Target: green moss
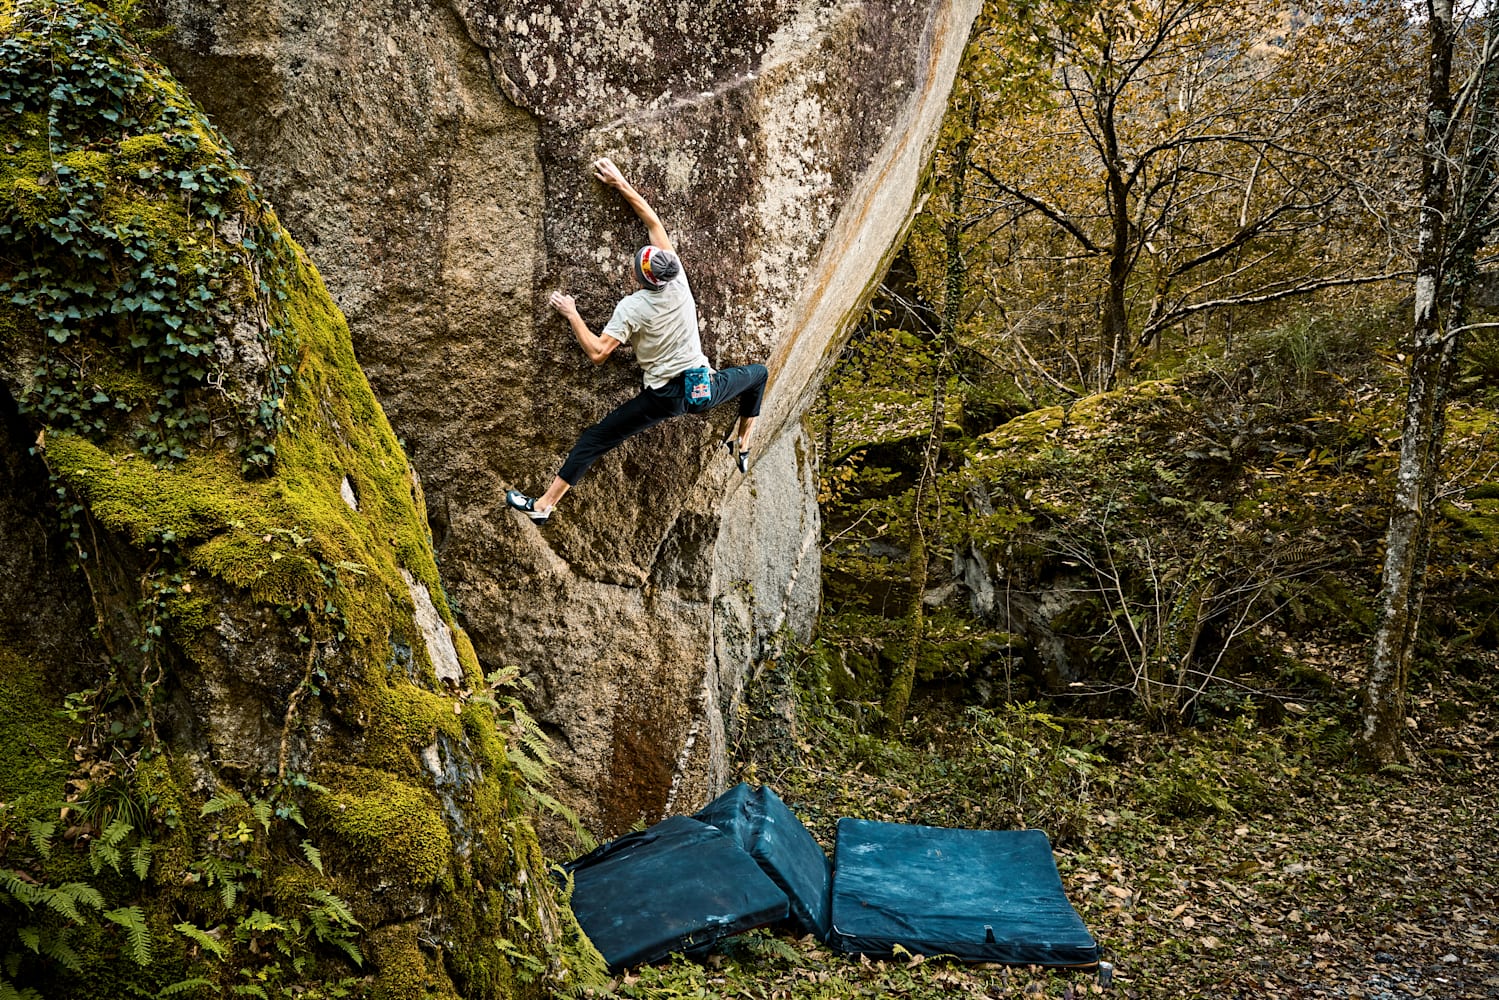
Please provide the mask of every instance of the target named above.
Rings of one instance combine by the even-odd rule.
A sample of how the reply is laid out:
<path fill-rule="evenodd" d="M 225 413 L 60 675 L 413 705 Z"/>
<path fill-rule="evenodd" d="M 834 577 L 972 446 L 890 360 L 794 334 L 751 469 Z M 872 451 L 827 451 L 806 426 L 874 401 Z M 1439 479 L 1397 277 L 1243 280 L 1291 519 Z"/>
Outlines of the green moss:
<path fill-rule="evenodd" d="M 369 936 L 371 957 L 376 969 L 375 981 L 369 996 L 371 1000 L 458 1000 L 458 996 L 444 972 L 438 966 L 437 957 L 423 952 L 418 943 L 420 926 L 414 922 L 380 928 Z"/>
<path fill-rule="evenodd" d="M 275 762 L 235 760 L 236 771 L 162 745 L 135 770 L 132 791 L 152 805 L 157 856 L 150 881 L 111 887 L 110 906 L 137 899 L 180 951 L 185 940 L 171 929 L 172 914 L 190 914 L 203 928 L 240 919 L 252 905 L 302 917 L 310 892 L 331 886 L 357 907 L 383 882 L 431 897 L 431 917 L 455 945 L 450 956 L 420 950 L 413 931 L 382 929 L 369 935 L 379 996 L 455 996 L 442 965 L 453 962 L 468 997 L 500 998 L 543 991 L 517 982 L 495 940 L 507 935 L 528 953 L 548 946 L 512 927 L 510 914 L 537 928 L 555 922 L 548 878 L 490 708 L 442 694 L 414 619 L 404 571 L 426 586 L 454 641 L 470 690 L 484 686 L 480 666 L 442 591 L 418 483 L 354 355 L 347 326 L 311 263 L 252 191 L 227 148 L 175 84 L 136 52 L 121 48 L 123 64 L 144 74 L 129 101 L 138 121 L 78 141 L 64 158 L 79 188 L 100 189 L 89 223 L 139 234 L 101 273 L 118 286 L 149 268 L 183 274 L 207 270 L 201 340 L 227 339 L 236 310 L 264 319 L 262 343 L 274 360 L 263 376 L 233 371 L 221 390 L 189 385 L 154 360 L 168 335 L 130 311 L 103 311 L 66 346 L 91 351 L 98 360 L 70 391 L 74 415 L 33 394 L 26 416 L 42 439 L 39 452 L 68 504 L 76 501 L 105 545 L 91 555 L 154 569 L 163 587 L 153 611 L 169 642 L 166 684 L 223 674 L 224 617 L 250 616 L 284 632 L 267 640 L 295 651 L 297 639 L 316 634 L 320 692 L 307 694 L 289 732 L 300 740 L 315 720 L 330 741 L 306 741 L 306 773 L 327 791 L 277 791 L 301 804 L 309 830 L 275 818 L 267 835 L 246 805 L 201 817 L 203 773 L 247 799 L 273 795 L 251 777 Z M 45 224 L 60 209 L 60 186 L 47 178 L 51 160 L 45 115 L 27 113 L 0 120 L 0 216 L 24 226 Z M 36 389 L 38 359 L 52 365 L 48 379 L 72 378 L 46 318 L 0 298 L 0 368 L 13 383 Z M 15 748 L 55 719 L 35 706 L 45 687 L 5 684 L 0 733 Z M 470 782 L 446 804 L 435 795 L 419 754 L 439 738 L 449 742 Z M 234 905 L 225 907 L 204 863 L 254 861 Z M 109 927 L 91 927 L 82 940 L 89 968 L 119 958 L 117 937 Z M 171 453 L 144 448 L 148 418 L 190 421 Z M 99 989 L 121 996 L 168 984 L 123 964 Z M 68 771 L 14 773 L 16 786 L 55 802 Z M 170 174 L 183 171 L 226 187 L 210 214 Z M 396 644 L 411 649 L 419 667 L 414 684 L 385 672 Z M 245 440 L 261 431 L 269 461 L 246 474 Z M 327 876 L 318 876 L 299 848 L 305 838 L 322 850 Z M 231 944 L 234 962 L 259 967 L 272 959 Z M 254 843 L 218 839 L 244 821 Z M 231 215 L 253 242 L 230 246 Z M 359 499 L 355 511 L 340 496 L 345 477 Z M 11 773 L 12 756 L 0 757 L 0 792 Z M 0 660 L 0 678 L 22 668 L 13 657 Z M 302 671 L 300 655 L 287 669 L 291 686 Z M 164 732 L 183 720 L 161 711 Z M 0 259 L 0 282 L 18 267 Z"/>
<path fill-rule="evenodd" d="M 367 729 L 365 762 L 368 766 L 414 776 L 424 773 L 418 756 L 422 749 L 433 744 L 440 733 L 456 744 L 462 740 L 464 732 L 459 716 L 454 712 L 455 700 L 406 684 L 380 689 L 372 698 L 368 707 L 369 719 Z"/>
<path fill-rule="evenodd" d="M 323 779 L 330 790 L 314 797 L 314 806 L 318 819 L 348 848 L 354 862 L 387 878 L 414 888 L 429 886 L 449 877 L 453 846 L 451 837 L 443 820 L 441 804 L 429 790 L 410 785 L 381 770 L 334 766 Z"/>
<path fill-rule="evenodd" d="M 157 884 L 164 886 L 182 886 L 194 858 L 194 846 L 191 841 L 190 831 L 200 806 L 185 790 L 191 779 L 185 766 L 168 753 L 162 753 L 138 763 L 133 780 L 138 797 L 149 805 L 159 822 L 153 841 L 152 877 Z"/>
<path fill-rule="evenodd" d="M 76 727 L 59 714 L 63 697 L 45 670 L 0 645 L 0 805 L 0 829 L 29 817 L 37 817 L 64 798 L 64 783 L 69 773 L 68 740 Z"/>

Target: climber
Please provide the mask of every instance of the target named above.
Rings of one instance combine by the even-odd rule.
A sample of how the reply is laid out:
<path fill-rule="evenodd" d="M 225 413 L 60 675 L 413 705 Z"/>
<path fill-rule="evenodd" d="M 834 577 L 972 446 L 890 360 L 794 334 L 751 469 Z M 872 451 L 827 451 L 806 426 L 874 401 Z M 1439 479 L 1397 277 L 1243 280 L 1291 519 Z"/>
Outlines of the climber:
<path fill-rule="evenodd" d="M 634 253 L 633 274 L 640 288 L 621 300 L 599 336 L 593 333 L 577 311 L 574 298 L 559 291 L 551 294 L 550 305 L 567 321 L 578 344 L 593 364 L 601 365 L 618 346 L 630 344 L 645 378 L 641 392 L 583 431 L 546 493 L 534 498 L 513 489 L 506 492 L 506 504 L 540 524 L 546 522 L 559 499 L 584 476 L 594 462 L 632 436 L 664 420 L 690 412 L 699 413 L 738 397 L 738 421 L 722 441 L 742 473 L 747 473 L 751 430 L 759 413 L 767 381 L 767 367 L 754 364 L 713 371 L 701 347 L 695 302 L 680 260 L 657 214 L 607 156 L 592 163 L 596 179 L 618 190 L 647 228 L 650 243 Z"/>

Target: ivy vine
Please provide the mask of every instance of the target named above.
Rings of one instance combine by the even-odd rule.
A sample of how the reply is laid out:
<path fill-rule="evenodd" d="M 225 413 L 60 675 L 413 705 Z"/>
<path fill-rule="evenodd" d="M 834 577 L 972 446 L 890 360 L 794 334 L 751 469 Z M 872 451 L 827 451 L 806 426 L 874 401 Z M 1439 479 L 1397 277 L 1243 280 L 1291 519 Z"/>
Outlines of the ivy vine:
<path fill-rule="evenodd" d="M 0 199 L 0 303 L 12 306 L 16 328 L 31 335 L 38 358 L 18 402 L 48 427 L 74 430 L 98 439 L 128 435 L 141 452 L 160 463 L 174 462 L 219 436 L 234 438 L 246 470 L 268 470 L 282 418 L 281 398 L 290 369 L 275 356 L 281 333 L 268 304 L 284 300 L 287 293 L 264 282 L 276 253 L 285 251 L 280 227 L 254 194 L 229 146 L 158 68 L 108 22 L 76 0 L 19 6 L 10 36 L 0 40 L 0 105 L 17 123 L 3 132 L 7 159 L 40 167 L 33 176 L 22 170 L 9 196 Z M 254 385 L 232 384 L 224 371 L 236 348 L 230 330 L 247 314 L 261 331 L 268 362 L 250 376 Z"/>

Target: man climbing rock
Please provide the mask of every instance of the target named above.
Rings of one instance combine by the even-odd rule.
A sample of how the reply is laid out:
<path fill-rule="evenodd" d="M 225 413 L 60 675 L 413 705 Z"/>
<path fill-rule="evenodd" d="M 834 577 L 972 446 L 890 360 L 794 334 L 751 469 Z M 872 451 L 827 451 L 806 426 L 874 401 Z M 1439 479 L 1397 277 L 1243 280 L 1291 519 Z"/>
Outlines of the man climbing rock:
<path fill-rule="evenodd" d="M 700 413 L 737 397 L 739 420 L 723 442 L 741 473 L 748 472 L 749 440 L 766 388 L 767 368 L 755 364 L 713 371 L 701 347 L 696 307 L 685 271 L 657 214 L 609 158 L 601 158 L 592 165 L 597 180 L 618 190 L 647 228 L 650 243 L 634 253 L 633 273 L 640 288 L 620 301 L 600 335 L 595 335 L 580 316 L 573 297 L 554 291 L 549 302 L 566 320 L 580 347 L 595 365 L 602 364 L 619 345 L 631 345 L 645 382 L 640 392 L 583 432 L 545 494 L 535 498 L 515 490 L 507 491 L 506 504 L 540 524 L 546 522 L 559 499 L 584 476 L 594 462 L 632 436 L 666 419 L 690 412 Z"/>

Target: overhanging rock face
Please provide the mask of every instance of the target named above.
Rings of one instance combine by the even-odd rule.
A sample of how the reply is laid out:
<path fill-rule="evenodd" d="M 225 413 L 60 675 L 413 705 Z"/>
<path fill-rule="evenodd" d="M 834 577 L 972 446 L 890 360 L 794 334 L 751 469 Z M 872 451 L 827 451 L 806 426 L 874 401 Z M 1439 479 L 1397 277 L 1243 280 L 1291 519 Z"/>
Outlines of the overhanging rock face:
<path fill-rule="evenodd" d="M 156 0 L 159 14 L 176 29 L 159 51 L 235 143 L 320 268 L 349 319 L 362 362 L 424 481 L 447 587 L 486 666 L 520 665 L 536 685 L 535 711 L 558 735 L 568 799 L 606 832 L 698 806 L 723 786 L 732 710 L 751 664 L 779 632 L 805 633 L 816 610 L 818 581 L 814 457 L 800 424 L 845 324 L 905 224 L 977 5 L 976 0 L 791 0 L 646 7 L 617 0 L 545 5 L 486 0 Z M 600 463 L 541 530 L 503 510 L 504 488 L 543 489 L 578 432 L 636 390 L 638 370 L 619 359 L 593 370 L 545 301 L 552 289 L 569 290 L 596 329 L 630 285 L 627 257 L 645 236 L 627 206 L 589 177 L 588 163 L 609 154 L 659 210 L 693 277 L 708 355 L 718 366 L 765 360 L 773 374 L 751 474 L 741 479 L 715 444 L 731 414 L 680 420 L 642 435 Z"/>

